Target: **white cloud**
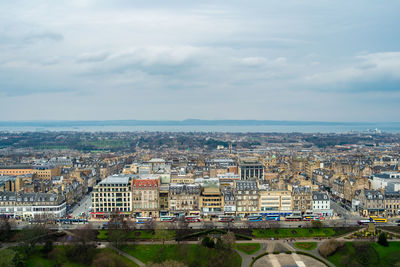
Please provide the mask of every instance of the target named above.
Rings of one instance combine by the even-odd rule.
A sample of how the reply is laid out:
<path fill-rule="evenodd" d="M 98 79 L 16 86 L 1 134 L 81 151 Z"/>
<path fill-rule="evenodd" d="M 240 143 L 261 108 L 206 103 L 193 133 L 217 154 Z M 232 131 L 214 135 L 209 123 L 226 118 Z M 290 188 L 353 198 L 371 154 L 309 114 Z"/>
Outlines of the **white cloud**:
<path fill-rule="evenodd" d="M 364 110 L 367 105 L 348 95 L 351 87 L 367 88 L 368 103 L 377 106 L 398 96 L 394 94 L 400 75 L 399 37 L 394 26 L 398 24 L 398 4 L 392 3 L 383 6 L 378 3 L 363 4 L 341 0 L 326 8 L 326 4 L 313 1 L 254 1 L 250 3 L 237 1 L 138 1 L 118 0 L 114 1 L 94 0 L 61 2 L 42 0 L 0 1 L 0 10 L 8 10 L 0 15 L 0 111 L 12 109 L 16 99 L 23 99 L 22 112 L 17 115 L 7 115 L 19 119 L 44 119 L 54 107 L 53 117 L 79 119 L 79 114 L 88 119 L 109 116 L 107 109 L 116 111 L 113 118 L 159 118 L 214 117 L 212 113 L 218 113 L 218 117 L 272 119 L 320 119 L 355 115 L 353 121 L 362 116 L 354 110 Z M 63 96 L 61 102 L 48 107 L 44 115 L 29 105 L 39 99 L 55 99 L 54 94 Z M 313 106 L 309 99 L 316 98 L 329 98 L 330 104 Z M 370 94 L 378 83 L 382 96 L 375 101 Z M 80 110 L 74 115 L 59 111 L 58 106 Z M 132 111 L 132 102 L 140 107 L 141 112 Z M 5 118 L 7 112 L 0 112 L 0 120 Z M 74 105 L 76 98 L 80 99 L 80 107 Z M 334 107 L 340 102 L 340 112 Z M 392 112 L 397 107 L 390 103 Z M 391 81 L 385 84 L 380 80 Z"/>

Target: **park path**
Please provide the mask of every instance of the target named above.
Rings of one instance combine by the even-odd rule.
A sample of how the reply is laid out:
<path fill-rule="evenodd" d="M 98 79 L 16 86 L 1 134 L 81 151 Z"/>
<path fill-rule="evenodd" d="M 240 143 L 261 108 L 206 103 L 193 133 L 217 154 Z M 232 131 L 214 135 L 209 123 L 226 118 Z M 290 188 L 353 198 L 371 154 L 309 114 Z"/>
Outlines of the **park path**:
<path fill-rule="evenodd" d="M 113 250 L 120 255 L 121 255 L 136 263 L 137 264 L 142 267 L 146 266 L 145 264 L 138 259 L 123 251 L 113 246 L 110 245 L 107 247 Z"/>

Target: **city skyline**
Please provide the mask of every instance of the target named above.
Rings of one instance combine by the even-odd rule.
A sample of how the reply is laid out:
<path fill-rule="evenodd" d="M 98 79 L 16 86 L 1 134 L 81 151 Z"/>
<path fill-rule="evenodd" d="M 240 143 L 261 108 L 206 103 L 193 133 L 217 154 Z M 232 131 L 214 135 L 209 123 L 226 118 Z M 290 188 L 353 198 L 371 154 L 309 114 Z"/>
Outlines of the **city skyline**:
<path fill-rule="evenodd" d="M 27 120 L 183 120 L 188 118 L 205 119 L 236 119 L 351 122 L 358 121 L 397 121 L 398 105 L 400 98 L 400 55 L 397 31 L 399 3 L 351 2 L 340 1 L 335 3 L 256 1 L 245 3 L 227 1 L 192 3 L 176 1 L 144 3 L 139 1 L 116 1 L 111 4 L 104 1 L 70 1 L 66 3 L 54 3 L 50 1 L 16 1 L 0 3 L 1 10 L 7 10 L 0 17 L 0 46 L 2 50 L 0 57 L 0 121 Z"/>

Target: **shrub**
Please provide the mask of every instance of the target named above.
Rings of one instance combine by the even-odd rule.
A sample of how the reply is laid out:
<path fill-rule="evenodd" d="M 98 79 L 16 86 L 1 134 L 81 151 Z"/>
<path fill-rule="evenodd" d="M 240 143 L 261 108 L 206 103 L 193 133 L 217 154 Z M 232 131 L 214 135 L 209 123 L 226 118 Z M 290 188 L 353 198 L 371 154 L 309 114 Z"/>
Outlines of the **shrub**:
<path fill-rule="evenodd" d="M 389 242 L 388 244 L 386 233 L 382 232 L 381 232 L 378 237 L 378 244 L 382 245 L 380 246 L 385 246 L 385 247 L 389 246 Z"/>
<path fill-rule="evenodd" d="M 50 240 L 46 240 L 45 245 L 43 247 L 42 252 L 46 254 L 53 250 L 53 242 Z"/>
<path fill-rule="evenodd" d="M 329 239 L 331 240 L 324 241 L 320 246 L 318 250 L 321 255 L 322 256 L 326 258 L 336 252 L 338 248 L 342 247 L 345 244 L 342 242 L 340 242 L 335 239 Z"/>
<path fill-rule="evenodd" d="M 209 237 L 207 236 L 205 237 L 204 237 L 201 243 L 204 247 L 213 248 L 214 248 L 215 244 L 213 240 Z"/>
<path fill-rule="evenodd" d="M 285 251 L 286 254 L 292 254 L 292 251 L 286 250 L 288 251 Z"/>

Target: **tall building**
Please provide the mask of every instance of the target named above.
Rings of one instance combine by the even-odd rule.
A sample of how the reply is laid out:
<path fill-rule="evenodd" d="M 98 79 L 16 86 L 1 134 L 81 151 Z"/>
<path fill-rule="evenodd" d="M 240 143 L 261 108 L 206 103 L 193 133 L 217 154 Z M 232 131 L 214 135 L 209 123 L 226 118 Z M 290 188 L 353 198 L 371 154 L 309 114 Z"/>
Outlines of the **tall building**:
<path fill-rule="evenodd" d="M 206 187 L 201 191 L 200 200 L 200 207 L 201 215 L 206 216 L 211 216 L 222 215 L 223 213 L 223 197 L 220 191 L 219 187 Z"/>
<path fill-rule="evenodd" d="M 240 217 L 245 217 L 249 215 L 256 215 L 258 212 L 259 193 L 258 182 L 256 181 L 235 181 L 235 186 L 236 204 L 237 206 L 236 211 L 237 215 L 242 216 Z"/>
<path fill-rule="evenodd" d="M 132 182 L 132 191 L 133 189 L 132 198 L 132 206 L 135 217 L 158 217 L 159 213 L 159 179 L 133 179 Z"/>
<path fill-rule="evenodd" d="M 109 217 L 110 213 L 114 212 L 118 212 L 126 216 L 131 215 L 132 211 L 132 188 L 131 184 L 132 176 L 126 175 L 114 175 L 108 177 L 104 179 L 98 184 L 93 188 L 92 197 L 92 205 L 93 209 L 92 216 L 99 218 Z"/>

